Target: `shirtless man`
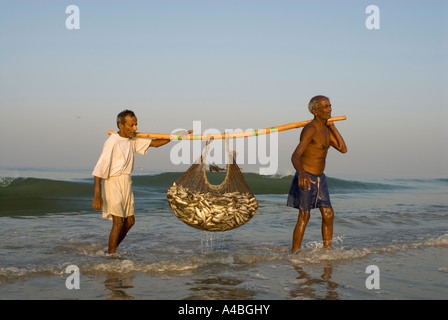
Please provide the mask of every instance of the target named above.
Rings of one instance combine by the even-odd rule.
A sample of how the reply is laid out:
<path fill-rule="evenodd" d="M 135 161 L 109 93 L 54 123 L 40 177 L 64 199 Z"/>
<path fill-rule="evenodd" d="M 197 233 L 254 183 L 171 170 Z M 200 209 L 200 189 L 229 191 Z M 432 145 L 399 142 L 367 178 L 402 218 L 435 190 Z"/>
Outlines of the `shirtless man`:
<path fill-rule="evenodd" d="M 296 171 L 288 196 L 287 205 L 299 209 L 299 213 L 298 220 L 293 233 L 292 252 L 296 252 L 300 248 L 306 226 L 310 217 L 310 209 L 319 208 L 322 216 L 322 235 L 324 248 L 330 248 L 332 240 L 334 211 L 331 204 L 324 172 L 326 160 L 327 152 L 330 146 L 343 153 L 347 153 L 347 147 L 342 137 L 336 128 L 333 122 L 327 122 L 331 117 L 331 104 L 328 98 L 324 96 L 315 96 L 310 101 L 308 106 L 310 112 L 314 115 L 314 119 L 308 124 L 303 129 L 300 136 L 300 141 L 293 153 L 291 159 L 293 165 Z"/>

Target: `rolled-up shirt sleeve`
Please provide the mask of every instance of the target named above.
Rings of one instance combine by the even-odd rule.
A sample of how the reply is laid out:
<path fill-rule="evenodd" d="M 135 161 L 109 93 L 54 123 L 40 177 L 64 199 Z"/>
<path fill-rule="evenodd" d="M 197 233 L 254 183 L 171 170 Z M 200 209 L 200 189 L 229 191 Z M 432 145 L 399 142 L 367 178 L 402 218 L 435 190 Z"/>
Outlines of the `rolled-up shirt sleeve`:
<path fill-rule="evenodd" d="M 145 155 L 147 152 L 150 146 L 152 139 L 140 138 L 135 138 L 135 152 L 140 154 Z"/>

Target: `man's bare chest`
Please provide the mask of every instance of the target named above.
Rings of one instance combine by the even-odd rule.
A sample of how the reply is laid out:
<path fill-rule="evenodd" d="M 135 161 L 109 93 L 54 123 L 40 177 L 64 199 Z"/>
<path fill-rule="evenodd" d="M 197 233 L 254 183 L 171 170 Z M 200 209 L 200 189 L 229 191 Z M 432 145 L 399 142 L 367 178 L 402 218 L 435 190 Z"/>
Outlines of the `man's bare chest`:
<path fill-rule="evenodd" d="M 326 129 L 318 130 L 311 140 L 311 146 L 315 149 L 325 151 L 330 147 L 330 135 L 328 129 L 324 128 Z"/>

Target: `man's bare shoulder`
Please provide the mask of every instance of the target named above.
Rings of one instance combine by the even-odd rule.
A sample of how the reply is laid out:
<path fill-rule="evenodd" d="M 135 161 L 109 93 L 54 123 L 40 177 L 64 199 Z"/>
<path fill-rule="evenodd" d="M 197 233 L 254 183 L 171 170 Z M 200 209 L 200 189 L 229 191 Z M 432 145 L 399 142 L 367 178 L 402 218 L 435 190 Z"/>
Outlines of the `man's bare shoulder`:
<path fill-rule="evenodd" d="M 301 134 L 301 139 L 308 137 L 312 137 L 316 132 L 316 130 L 315 126 L 312 125 L 312 123 L 309 123 L 303 127 Z"/>
<path fill-rule="evenodd" d="M 310 122 L 304 126 L 303 130 L 315 130 L 315 127 L 312 122 Z"/>

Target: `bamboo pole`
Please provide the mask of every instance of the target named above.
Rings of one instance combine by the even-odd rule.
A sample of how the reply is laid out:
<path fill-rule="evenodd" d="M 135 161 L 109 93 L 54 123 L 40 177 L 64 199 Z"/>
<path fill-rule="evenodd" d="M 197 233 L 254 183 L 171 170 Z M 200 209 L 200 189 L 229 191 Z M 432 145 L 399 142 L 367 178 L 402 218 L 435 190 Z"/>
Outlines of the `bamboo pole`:
<path fill-rule="evenodd" d="M 269 134 L 275 132 L 279 132 L 297 128 L 302 127 L 311 122 L 313 120 L 306 120 L 308 121 L 303 121 L 267 128 L 247 131 L 243 132 L 239 132 L 214 134 L 194 134 L 184 135 L 170 134 L 150 133 L 146 133 L 140 132 L 136 133 L 136 137 L 156 139 L 183 140 L 198 140 L 221 139 L 225 139 L 227 134 L 229 139 L 262 135 L 265 134 Z M 337 121 L 346 120 L 346 116 L 341 116 L 339 117 L 333 117 L 328 120 L 330 122 Z M 108 133 L 110 135 L 118 131 L 109 130 Z"/>

